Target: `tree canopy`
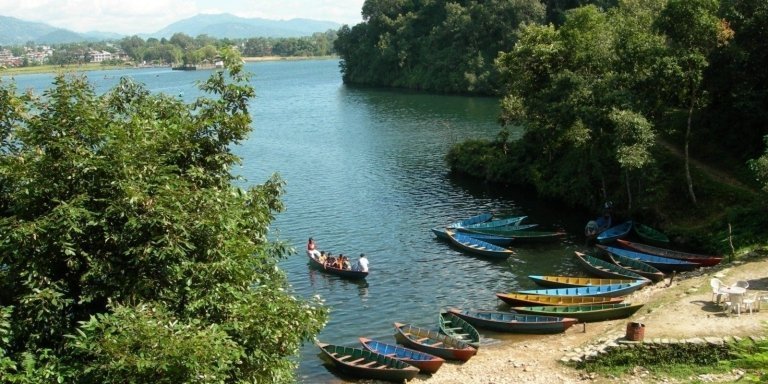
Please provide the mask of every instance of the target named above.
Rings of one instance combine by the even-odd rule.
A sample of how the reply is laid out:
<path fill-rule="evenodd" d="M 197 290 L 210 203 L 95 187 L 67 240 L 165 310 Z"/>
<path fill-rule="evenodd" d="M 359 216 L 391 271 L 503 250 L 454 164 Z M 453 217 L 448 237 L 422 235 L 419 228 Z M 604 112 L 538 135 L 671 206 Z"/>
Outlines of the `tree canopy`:
<path fill-rule="evenodd" d="M 252 128 L 247 106 L 254 93 L 237 57 L 226 52 L 228 72 L 217 71 L 199 87 L 215 98 L 202 97 L 188 105 L 171 96 L 150 93 L 144 86 L 123 78 L 108 94 L 96 95 L 84 77 L 58 75 L 52 88 L 40 96 L 29 94 L 17 95 L 12 84 L 0 84 L 0 322 L 0 376 L 9 383 L 63 382 L 92 383 L 151 382 L 155 383 L 294 382 L 292 356 L 323 327 L 328 313 L 318 299 L 306 300 L 291 295 L 285 276 L 275 264 L 290 251 L 288 244 L 267 240 L 269 225 L 281 206 L 282 182 L 277 176 L 247 189 L 235 187 L 230 168 L 240 161 L 229 149 L 245 138 Z"/>
<path fill-rule="evenodd" d="M 408 1 L 366 0 L 362 8 L 363 23 L 351 27 L 343 26 L 333 47 L 342 59 L 341 69 L 345 83 L 389 86 L 442 92 L 463 93 L 498 94 L 500 85 L 493 61 L 500 51 L 510 50 L 516 40 L 515 32 L 521 23 L 543 22 L 546 7 L 538 0 L 451 1 L 435 0 L 415 2 Z"/>

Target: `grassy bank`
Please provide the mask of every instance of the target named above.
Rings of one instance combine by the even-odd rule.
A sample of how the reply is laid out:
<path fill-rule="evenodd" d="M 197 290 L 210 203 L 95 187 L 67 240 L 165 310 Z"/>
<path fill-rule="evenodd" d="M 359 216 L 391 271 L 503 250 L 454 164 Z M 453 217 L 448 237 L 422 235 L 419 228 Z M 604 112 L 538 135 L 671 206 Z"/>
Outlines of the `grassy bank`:
<path fill-rule="evenodd" d="M 0 69 L 0 76 L 8 76 L 47 73 L 70 72 L 121 69 L 134 67 L 129 65 L 103 65 L 99 63 L 87 63 L 85 64 L 57 65 L 47 65 L 24 67 L 16 67 Z"/>

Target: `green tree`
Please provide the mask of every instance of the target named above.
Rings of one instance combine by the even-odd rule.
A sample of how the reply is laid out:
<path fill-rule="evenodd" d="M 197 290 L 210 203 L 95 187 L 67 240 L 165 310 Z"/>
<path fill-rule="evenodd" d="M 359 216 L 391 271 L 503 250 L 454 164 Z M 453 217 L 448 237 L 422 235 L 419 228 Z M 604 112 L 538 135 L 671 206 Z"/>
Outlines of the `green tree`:
<path fill-rule="evenodd" d="M 172 96 L 154 94 L 125 78 L 109 93 L 97 97 L 85 78 L 57 76 L 53 88 L 40 97 L 16 96 L 12 85 L 0 87 L 2 139 L 0 152 L 0 375 L 4 382 L 147 383 L 293 382 L 294 356 L 303 341 L 310 340 L 322 327 L 328 314 L 317 300 L 306 301 L 292 295 L 277 262 L 290 251 L 287 244 L 266 240 L 270 223 L 283 206 L 280 200 L 283 184 L 277 176 L 247 189 L 235 187 L 230 169 L 240 160 L 229 150 L 248 136 L 251 120 L 247 107 L 254 93 L 237 57 L 225 52 L 229 72 L 217 71 L 200 87 L 217 98 L 200 98 L 188 106 Z"/>

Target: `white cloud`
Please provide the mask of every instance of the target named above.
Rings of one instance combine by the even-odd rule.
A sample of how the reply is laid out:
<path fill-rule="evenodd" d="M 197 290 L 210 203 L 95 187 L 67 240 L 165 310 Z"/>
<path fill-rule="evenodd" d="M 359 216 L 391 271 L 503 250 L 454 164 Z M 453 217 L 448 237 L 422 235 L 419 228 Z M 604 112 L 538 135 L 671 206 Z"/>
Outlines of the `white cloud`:
<path fill-rule="evenodd" d="M 349 24 L 355 24 L 361 21 L 360 13 L 364 0 L 289 0 L 285 1 L 269 0 L 0 0 L 0 15 L 15 17 L 23 20 L 41 22 L 78 32 L 95 31 L 93 30 L 126 34 L 152 33 L 174 22 L 202 13 L 229 13 L 243 17 L 259 17 L 269 19 L 282 19 L 303 18 L 330 21 Z"/>

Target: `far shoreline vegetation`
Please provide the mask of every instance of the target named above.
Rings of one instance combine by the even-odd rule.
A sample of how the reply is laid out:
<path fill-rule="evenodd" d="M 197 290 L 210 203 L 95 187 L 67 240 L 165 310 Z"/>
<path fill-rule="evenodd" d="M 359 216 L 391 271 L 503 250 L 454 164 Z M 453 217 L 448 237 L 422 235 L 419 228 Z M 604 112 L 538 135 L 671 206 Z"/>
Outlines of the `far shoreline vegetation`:
<path fill-rule="evenodd" d="M 173 65 L 137 66 L 129 63 L 119 64 L 85 63 L 81 64 L 51 65 L 43 65 L 23 67 L 0 68 L 0 77 L 20 75 L 50 73 L 53 74 L 61 72 L 98 71 L 105 70 L 110 70 L 129 69 L 133 68 L 140 69 L 144 68 L 148 69 L 155 68 L 171 68 Z M 338 56 L 332 55 L 326 55 L 322 56 L 271 56 L 249 57 L 244 57 L 241 59 L 245 62 L 286 61 L 323 60 L 329 60 L 338 59 Z"/>

